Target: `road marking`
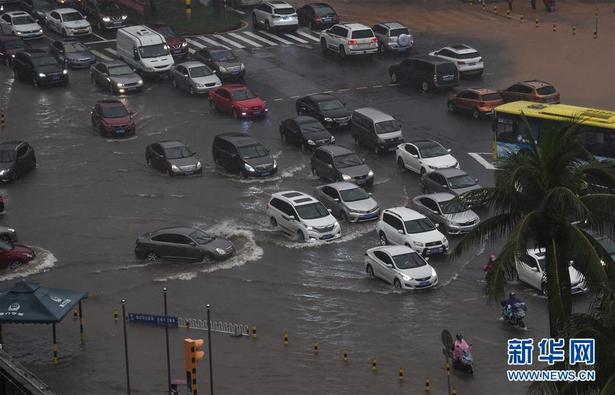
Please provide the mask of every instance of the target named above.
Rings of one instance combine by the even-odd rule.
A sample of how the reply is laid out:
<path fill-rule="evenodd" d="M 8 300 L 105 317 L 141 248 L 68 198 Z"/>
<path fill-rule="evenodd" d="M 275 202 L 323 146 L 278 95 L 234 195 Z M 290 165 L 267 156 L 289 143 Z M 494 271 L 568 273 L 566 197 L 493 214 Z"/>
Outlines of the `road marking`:
<path fill-rule="evenodd" d="M 262 31 L 261 33 L 275 40 L 282 42 L 282 43 L 292 45 L 293 43 L 282 38 L 278 36 L 265 31 Z"/>
<path fill-rule="evenodd" d="M 235 38 L 245 42 L 255 47 L 261 48 L 262 46 L 262 45 L 246 38 L 239 35 L 239 34 L 230 32 L 232 33 L 227 33 L 230 35 Z"/>
<path fill-rule="evenodd" d="M 190 44 L 200 49 L 205 47 L 204 45 L 198 42 L 197 42 L 190 38 L 186 38 L 186 41 Z"/>
<path fill-rule="evenodd" d="M 388 86 L 397 86 L 400 84 L 396 83 L 392 83 L 388 84 Z"/>
<path fill-rule="evenodd" d="M 83 43 L 86 45 L 90 45 L 102 43 L 112 42 L 116 42 L 116 39 L 112 39 L 106 40 L 102 39 L 104 40 L 96 41 L 87 42 Z M 50 37 L 49 39 L 51 40 Z"/>
<path fill-rule="evenodd" d="M 113 59 L 107 56 L 96 50 L 89 50 L 96 56 L 105 60 L 109 61 L 113 60 Z"/>
<path fill-rule="evenodd" d="M 352 90 L 349 88 L 343 88 L 345 89 L 338 89 L 337 92 L 344 92 Z"/>
<path fill-rule="evenodd" d="M 368 89 L 368 88 L 367 86 L 363 86 L 361 87 L 357 87 L 356 90 L 361 90 Z"/>
<path fill-rule="evenodd" d="M 245 46 L 241 44 L 235 42 L 221 35 L 217 35 L 217 34 L 213 36 L 235 47 L 240 49 L 245 48 Z"/>
<path fill-rule="evenodd" d="M 242 11 L 238 9 L 230 7 L 226 7 L 232 11 L 237 13 L 241 15 L 245 15 L 247 13 L 244 11 Z"/>
<path fill-rule="evenodd" d="M 311 34 L 304 32 L 300 31 L 296 31 L 296 33 L 305 37 L 311 40 L 316 42 L 320 42 L 320 41 L 319 37 L 311 35 Z"/>
<path fill-rule="evenodd" d="M 296 96 L 292 96 L 289 98 L 293 99 L 296 99 L 300 97 L 301 96 L 297 95 Z"/>
<path fill-rule="evenodd" d="M 491 155 L 491 153 L 474 153 L 470 152 L 472 153 L 467 153 L 484 167 L 489 170 L 496 170 L 497 168 L 491 163 L 482 157 L 481 154 L 487 154 Z"/>
<path fill-rule="evenodd" d="M 275 98 L 277 99 L 273 99 L 273 101 L 281 101 L 285 99 L 282 98 Z"/>
<path fill-rule="evenodd" d="M 308 41 L 302 39 L 293 35 L 288 33 L 284 33 L 284 35 L 290 39 L 297 41 L 303 44 L 308 44 Z"/>
<path fill-rule="evenodd" d="M 322 92 L 325 93 L 330 94 L 334 92 L 333 90 L 328 90 L 330 91 L 326 91 Z"/>
<path fill-rule="evenodd" d="M 115 49 L 111 48 L 105 48 L 106 51 L 114 55 L 117 55 L 117 51 Z"/>
<path fill-rule="evenodd" d="M 372 88 L 381 88 L 384 86 L 382 85 L 373 85 Z"/>
<path fill-rule="evenodd" d="M 197 36 L 199 37 L 194 37 L 195 40 L 203 42 L 210 44 L 215 47 L 222 47 L 226 49 L 231 49 L 231 48 L 216 41 L 204 36 Z"/>
<path fill-rule="evenodd" d="M 269 45 L 273 46 L 277 46 L 278 44 L 272 41 L 266 39 L 254 33 L 248 31 L 244 31 L 243 33 L 263 42 Z"/>

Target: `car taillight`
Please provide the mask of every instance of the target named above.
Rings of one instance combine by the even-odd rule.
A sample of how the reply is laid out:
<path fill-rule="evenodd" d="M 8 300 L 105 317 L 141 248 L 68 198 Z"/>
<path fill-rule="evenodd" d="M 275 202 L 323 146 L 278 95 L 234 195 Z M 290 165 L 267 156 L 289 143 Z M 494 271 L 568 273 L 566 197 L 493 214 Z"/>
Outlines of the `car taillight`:
<path fill-rule="evenodd" d="M 313 19 L 317 22 L 320 22 L 321 21 L 321 17 L 317 16 Z"/>
<path fill-rule="evenodd" d="M 371 39 L 371 43 L 377 43 L 377 41 L 378 41 L 376 37 L 372 37 Z"/>
<path fill-rule="evenodd" d="M 347 41 L 347 44 L 350 45 L 357 45 L 357 40 L 353 39 L 351 39 Z"/>
<path fill-rule="evenodd" d="M 437 82 L 437 74 L 434 74 L 433 79 L 434 82 Z"/>

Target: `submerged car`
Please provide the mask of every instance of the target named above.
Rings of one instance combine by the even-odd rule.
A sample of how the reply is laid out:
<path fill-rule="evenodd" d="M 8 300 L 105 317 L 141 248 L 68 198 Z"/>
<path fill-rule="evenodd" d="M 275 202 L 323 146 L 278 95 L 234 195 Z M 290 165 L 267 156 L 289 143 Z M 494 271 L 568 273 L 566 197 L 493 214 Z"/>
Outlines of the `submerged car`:
<path fill-rule="evenodd" d="M 109 62 L 99 62 L 93 65 L 90 69 L 91 81 L 97 85 L 105 87 L 111 94 L 119 93 L 122 94 L 131 91 L 142 91 L 144 85 L 142 77 L 135 72 L 132 68 L 125 63 L 120 61 L 113 61 Z"/>
<path fill-rule="evenodd" d="M 36 157 L 33 149 L 27 142 L 19 141 L 11 141 L 0 143 L 0 182 L 11 182 L 33 170 L 36 169 Z"/>
<path fill-rule="evenodd" d="M 478 179 L 470 176 L 464 170 L 453 168 L 436 170 L 427 174 L 424 174 L 420 181 L 423 188 L 423 193 L 440 192 L 447 192 L 456 195 L 460 195 L 475 190 L 481 189 L 483 187 L 478 183 Z"/>
<path fill-rule="evenodd" d="M 242 79 L 246 72 L 246 68 L 244 64 L 235 54 L 232 50 L 221 47 L 202 48 L 193 54 L 194 59 L 203 63 L 215 71 L 219 78 L 224 80 L 229 79 Z"/>
<path fill-rule="evenodd" d="M 35 258 L 36 254 L 30 247 L 20 244 L 15 244 L 0 239 L 0 270 L 5 270 L 7 269 L 12 270 L 17 268 L 24 264 L 29 262 Z"/>
<path fill-rule="evenodd" d="M 438 282 L 438 277 L 434 268 L 428 264 L 422 256 L 409 247 L 405 246 L 382 246 L 372 248 L 366 251 L 365 256 L 365 270 L 368 275 L 379 278 L 399 289 L 426 289 L 436 286 Z"/>
<path fill-rule="evenodd" d="M 161 172 L 165 172 L 171 177 L 179 175 L 191 175 L 195 174 L 202 175 L 202 163 L 195 157 L 196 153 L 191 151 L 187 145 L 179 141 L 171 140 L 167 140 L 154 143 L 147 146 L 145 154 L 145 158 L 148 165 L 156 169 Z"/>
<path fill-rule="evenodd" d="M 468 204 L 452 194 L 448 193 L 435 193 L 433 194 L 420 195 L 413 198 L 411 202 L 410 208 L 424 215 L 437 224 L 440 224 L 440 230 L 444 230 L 449 235 L 461 234 L 469 232 L 475 228 L 480 222 L 480 218 L 475 212 L 470 209 Z"/>
<path fill-rule="evenodd" d="M 531 286 L 546 295 L 547 291 L 546 276 L 546 250 L 537 248 L 535 249 L 528 249 L 526 254 L 515 257 L 515 264 L 517 273 L 519 280 Z M 571 285 L 571 294 L 577 294 L 587 291 L 584 281 L 583 275 L 575 269 L 572 263 L 568 267 Z"/>
<path fill-rule="evenodd" d="M 222 112 L 231 113 L 234 118 L 263 117 L 268 113 L 267 103 L 248 89 L 245 85 L 237 84 L 224 85 L 216 89 L 209 92 L 210 106 L 214 109 Z"/>
<path fill-rule="evenodd" d="M 117 100 L 102 100 L 97 102 L 92 110 L 91 115 L 92 126 L 99 131 L 102 136 L 115 137 L 127 137 L 135 134 L 135 123 L 131 112 L 129 112 L 121 101 Z"/>
<path fill-rule="evenodd" d="M 380 208 L 377 202 L 372 198 L 371 193 L 368 193 L 360 187 L 350 182 L 338 182 L 317 187 L 315 191 L 315 197 L 325 205 L 332 213 L 343 221 L 354 222 L 360 222 L 376 220 L 380 217 Z"/>

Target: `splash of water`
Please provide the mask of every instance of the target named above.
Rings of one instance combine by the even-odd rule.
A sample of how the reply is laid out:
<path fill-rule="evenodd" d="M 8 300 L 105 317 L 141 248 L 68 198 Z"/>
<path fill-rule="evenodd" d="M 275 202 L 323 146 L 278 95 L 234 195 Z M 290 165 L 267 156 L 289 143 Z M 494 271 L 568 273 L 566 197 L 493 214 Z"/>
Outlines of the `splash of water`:
<path fill-rule="evenodd" d="M 0 281 L 6 281 L 21 278 L 26 278 L 32 275 L 50 270 L 55 264 L 57 262 L 57 258 L 49 251 L 39 247 L 33 246 L 32 248 L 37 256 L 32 261 L 19 267 L 13 271 L 8 271 L 4 274 L 0 276 Z"/>

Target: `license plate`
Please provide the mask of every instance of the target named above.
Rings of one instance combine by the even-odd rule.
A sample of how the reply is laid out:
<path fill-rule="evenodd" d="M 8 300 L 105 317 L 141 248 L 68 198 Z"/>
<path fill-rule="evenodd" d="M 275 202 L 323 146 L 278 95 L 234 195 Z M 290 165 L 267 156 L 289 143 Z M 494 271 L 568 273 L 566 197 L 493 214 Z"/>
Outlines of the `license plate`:
<path fill-rule="evenodd" d="M 438 253 L 442 252 L 442 247 L 438 247 L 436 248 L 430 249 L 430 253 Z"/>
<path fill-rule="evenodd" d="M 321 239 L 325 239 L 324 240 L 333 238 L 333 235 L 331 234 L 323 236 L 322 235 Z"/>
<path fill-rule="evenodd" d="M 271 175 L 271 172 L 264 172 L 259 174 L 262 176 L 267 176 Z"/>
<path fill-rule="evenodd" d="M 338 122 L 340 126 L 344 126 L 348 125 L 348 121 L 342 121 Z"/>
<path fill-rule="evenodd" d="M 56 81 L 60 80 L 60 76 L 52 76 L 52 81 Z"/>
<path fill-rule="evenodd" d="M 262 113 L 259 111 L 255 111 L 254 110 L 253 115 L 259 115 Z"/>
<path fill-rule="evenodd" d="M 421 281 L 420 283 L 419 281 L 419 286 L 427 286 L 431 284 L 429 281 Z"/>
<path fill-rule="evenodd" d="M 124 134 L 125 132 L 125 130 L 123 129 L 118 129 L 114 132 L 117 134 Z"/>
<path fill-rule="evenodd" d="M 195 172 L 191 171 L 185 171 L 184 174 L 187 175 L 191 175 Z"/>
<path fill-rule="evenodd" d="M 394 151 L 398 148 L 395 146 L 391 146 L 393 147 L 389 147 L 388 150 L 389 151 Z"/>

